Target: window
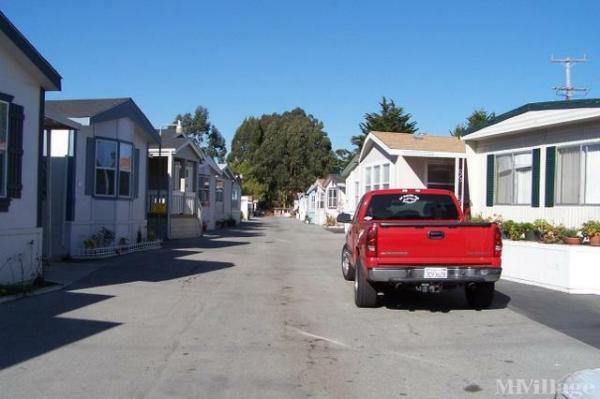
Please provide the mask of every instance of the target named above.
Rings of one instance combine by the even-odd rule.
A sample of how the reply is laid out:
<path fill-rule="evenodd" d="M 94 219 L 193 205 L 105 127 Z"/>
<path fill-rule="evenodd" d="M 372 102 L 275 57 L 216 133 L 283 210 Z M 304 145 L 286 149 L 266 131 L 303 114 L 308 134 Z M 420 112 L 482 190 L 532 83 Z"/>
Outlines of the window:
<path fill-rule="evenodd" d="M 355 191 L 354 193 L 354 197 L 355 201 L 354 202 L 355 206 L 357 206 L 359 199 L 359 190 L 360 185 L 358 181 L 356 181 L 354 187 Z"/>
<path fill-rule="evenodd" d="M 328 189 L 328 193 L 327 204 L 328 208 L 337 208 L 338 203 L 337 192 L 337 188 L 330 188 Z"/>
<path fill-rule="evenodd" d="M 223 202 L 224 196 L 223 197 L 224 187 L 224 181 L 220 180 L 217 180 L 216 183 L 216 202 Z"/>
<path fill-rule="evenodd" d="M 130 197 L 132 193 L 131 194 L 132 180 L 133 161 L 132 150 L 132 145 L 124 143 L 119 143 L 119 196 Z"/>
<path fill-rule="evenodd" d="M 319 199 L 318 203 L 318 207 L 319 209 L 323 209 L 325 206 L 325 193 L 323 192 L 319 193 L 318 194 L 318 199 Z"/>
<path fill-rule="evenodd" d="M 9 127 L 8 128 L 9 116 L 9 104 L 6 102 L 0 101 L 0 197 L 5 197 L 7 193 L 7 179 L 8 177 L 7 172 L 8 162 L 7 164 Z"/>
<path fill-rule="evenodd" d="M 454 220 L 458 219 L 458 214 L 457 209 L 451 197 L 447 195 L 427 194 L 409 194 L 403 195 L 390 194 L 386 195 L 377 195 L 372 198 L 367 210 L 366 216 L 370 217 L 374 220 L 385 220 L 389 219 L 402 220 L 426 220 L 430 219 L 443 220 Z"/>
<path fill-rule="evenodd" d="M 97 140 L 96 143 L 95 170 L 95 194 L 101 196 L 114 196 L 115 194 L 117 166 L 117 141 Z"/>
<path fill-rule="evenodd" d="M 371 167 L 367 167 L 365 170 L 365 193 L 370 191 L 371 189 Z"/>
<path fill-rule="evenodd" d="M 495 204 L 531 204 L 532 182 L 532 152 L 519 153 L 505 154 L 496 156 L 496 181 Z"/>
<path fill-rule="evenodd" d="M 200 201 L 203 206 L 208 206 L 209 204 L 209 198 L 210 180 L 208 176 L 204 175 L 199 175 L 198 180 L 199 193 L 199 197 Z"/>
<path fill-rule="evenodd" d="M 449 163 L 442 163 L 438 162 L 428 163 L 427 166 L 427 188 L 438 189 L 442 189 L 454 192 L 454 165 Z"/>
<path fill-rule="evenodd" d="M 558 204 L 600 204 L 600 186 L 598 183 L 600 180 L 600 144 L 594 144 L 560 148 L 557 151 L 556 196 Z"/>
<path fill-rule="evenodd" d="M 380 177 L 381 179 L 380 173 L 381 167 L 378 165 L 373 167 L 373 188 L 374 190 L 378 190 L 380 187 Z"/>
<path fill-rule="evenodd" d="M 390 174 L 389 176 L 390 170 L 390 165 L 388 164 L 384 164 L 383 167 L 383 168 L 382 189 L 389 189 L 390 185 L 389 183 L 390 179 Z"/>
<path fill-rule="evenodd" d="M 233 187 L 232 185 L 232 196 L 231 200 L 232 204 L 232 208 L 238 208 L 238 203 L 239 195 L 238 193 L 239 187 L 236 186 L 238 185 L 234 185 Z"/>

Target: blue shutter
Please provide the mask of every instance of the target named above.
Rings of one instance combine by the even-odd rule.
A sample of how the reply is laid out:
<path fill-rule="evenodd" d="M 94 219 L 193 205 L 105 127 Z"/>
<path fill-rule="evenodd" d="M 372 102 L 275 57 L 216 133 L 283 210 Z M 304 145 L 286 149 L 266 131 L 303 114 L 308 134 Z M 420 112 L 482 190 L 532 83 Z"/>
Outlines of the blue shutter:
<path fill-rule="evenodd" d="M 9 124 L 7 158 L 8 163 L 7 174 L 7 197 L 12 198 L 21 198 L 22 184 L 22 168 L 23 146 L 23 130 L 24 110 L 23 106 L 12 103 L 9 106 Z"/>
<path fill-rule="evenodd" d="M 87 137 L 86 140 L 86 158 L 85 187 L 85 195 L 93 195 L 94 191 L 95 160 L 95 142 L 94 138 Z"/>
<path fill-rule="evenodd" d="M 133 153 L 133 160 L 134 164 L 133 173 L 133 185 L 134 183 L 133 192 L 133 197 L 136 198 L 139 196 L 139 176 L 140 154 L 140 150 L 136 148 L 134 148 Z"/>
<path fill-rule="evenodd" d="M 532 207 L 539 207 L 540 203 L 540 148 L 535 148 L 532 153 L 532 194 L 531 203 Z"/>
<path fill-rule="evenodd" d="M 495 171 L 494 169 L 495 157 L 493 154 L 489 154 L 487 157 L 486 181 L 486 206 L 490 207 L 493 206 L 494 198 L 494 179 Z"/>

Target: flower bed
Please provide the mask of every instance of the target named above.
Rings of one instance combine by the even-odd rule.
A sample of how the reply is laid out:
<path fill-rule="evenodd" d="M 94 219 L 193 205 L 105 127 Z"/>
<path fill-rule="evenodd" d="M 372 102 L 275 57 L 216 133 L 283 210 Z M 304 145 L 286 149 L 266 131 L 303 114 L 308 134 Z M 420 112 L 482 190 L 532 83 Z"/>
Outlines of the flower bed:
<path fill-rule="evenodd" d="M 138 243 L 129 244 L 106 247 L 98 248 L 81 248 L 78 253 L 74 254 L 71 258 L 80 260 L 89 259 L 98 259 L 111 257 L 141 251 L 160 248 L 162 243 L 161 239 L 152 241 L 146 241 Z"/>

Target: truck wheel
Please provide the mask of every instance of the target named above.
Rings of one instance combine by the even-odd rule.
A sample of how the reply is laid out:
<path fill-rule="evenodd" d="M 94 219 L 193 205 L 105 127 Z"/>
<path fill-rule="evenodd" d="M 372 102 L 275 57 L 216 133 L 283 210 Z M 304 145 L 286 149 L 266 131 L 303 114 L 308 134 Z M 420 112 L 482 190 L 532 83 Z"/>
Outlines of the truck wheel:
<path fill-rule="evenodd" d="M 476 309 L 481 309 L 488 308 L 492 304 L 494 296 L 495 287 L 495 283 L 491 282 L 486 282 L 484 283 L 478 283 L 466 286 L 465 288 L 466 298 L 469 305 L 470 306 Z"/>
<path fill-rule="evenodd" d="M 351 264 L 351 253 L 346 245 L 343 246 L 341 257 L 341 263 L 342 273 L 345 280 L 350 281 L 354 280 L 355 276 L 355 271 Z"/>
<path fill-rule="evenodd" d="M 371 284 L 367 279 L 361 265 L 357 263 L 355 270 L 356 273 L 354 285 L 355 303 L 357 307 L 375 307 L 377 304 L 377 292 Z"/>

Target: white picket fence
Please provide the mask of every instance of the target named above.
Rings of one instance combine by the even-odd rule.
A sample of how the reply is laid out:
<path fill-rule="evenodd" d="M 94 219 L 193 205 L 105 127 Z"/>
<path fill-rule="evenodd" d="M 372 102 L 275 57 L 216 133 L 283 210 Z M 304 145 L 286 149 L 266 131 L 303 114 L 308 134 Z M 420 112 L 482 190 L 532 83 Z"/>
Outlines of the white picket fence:
<path fill-rule="evenodd" d="M 109 247 L 95 248 L 82 248 L 75 254 L 71 258 L 81 260 L 88 259 L 98 259 L 111 257 L 136 252 L 160 248 L 163 240 L 156 240 L 154 241 L 145 241 L 143 242 Z"/>

